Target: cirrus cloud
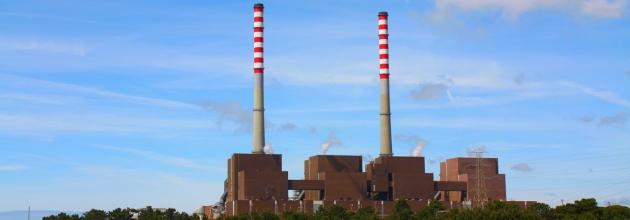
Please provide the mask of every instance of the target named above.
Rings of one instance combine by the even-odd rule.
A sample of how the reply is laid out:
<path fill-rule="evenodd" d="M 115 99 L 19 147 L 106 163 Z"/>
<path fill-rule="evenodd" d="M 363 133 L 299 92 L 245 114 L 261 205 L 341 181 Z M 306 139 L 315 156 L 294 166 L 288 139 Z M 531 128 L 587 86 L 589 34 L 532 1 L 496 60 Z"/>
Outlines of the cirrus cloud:
<path fill-rule="evenodd" d="M 18 165 L 0 165 L 0 172 L 13 172 L 26 170 L 27 168 L 26 166 Z"/>
<path fill-rule="evenodd" d="M 435 7 L 431 17 L 445 19 L 443 18 L 452 17 L 454 13 L 461 12 L 484 11 L 499 11 L 503 17 L 512 20 L 516 20 L 522 15 L 528 12 L 539 10 L 548 9 L 569 11 L 580 15 L 598 18 L 619 18 L 623 16 L 626 10 L 627 0 L 512 0 L 508 1 L 502 0 L 435 0 Z"/>

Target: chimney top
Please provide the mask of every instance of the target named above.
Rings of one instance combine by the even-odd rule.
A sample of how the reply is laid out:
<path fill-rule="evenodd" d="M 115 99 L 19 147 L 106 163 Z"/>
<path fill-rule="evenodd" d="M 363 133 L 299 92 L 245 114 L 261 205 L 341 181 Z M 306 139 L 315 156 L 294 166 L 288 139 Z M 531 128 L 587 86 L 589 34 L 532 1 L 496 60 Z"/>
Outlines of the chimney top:
<path fill-rule="evenodd" d="M 264 8 L 263 4 L 261 3 L 256 3 L 255 5 L 254 3 L 254 8 Z"/>
<path fill-rule="evenodd" d="M 381 12 L 380 11 L 378 15 L 381 16 L 388 16 L 388 12 L 384 11 Z"/>

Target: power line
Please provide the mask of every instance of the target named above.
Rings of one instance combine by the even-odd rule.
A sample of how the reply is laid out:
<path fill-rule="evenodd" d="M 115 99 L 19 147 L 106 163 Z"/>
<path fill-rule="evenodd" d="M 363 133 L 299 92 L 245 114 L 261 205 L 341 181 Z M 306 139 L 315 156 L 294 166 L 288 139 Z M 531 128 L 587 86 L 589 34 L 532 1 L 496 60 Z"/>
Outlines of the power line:
<path fill-rule="evenodd" d="M 484 176 L 484 169 L 482 168 L 486 167 L 482 164 L 482 157 L 485 152 L 483 148 L 479 148 L 472 151 L 470 152 L 474 154 L 474 155 L 476 159 L 476 163 L 475 167 L 476 171 L 476 191 L 473 196 L 473 202 L 482 206 L 480 207 L 484 207 L 484 205 L 487 200 L 486 186 Z"/>

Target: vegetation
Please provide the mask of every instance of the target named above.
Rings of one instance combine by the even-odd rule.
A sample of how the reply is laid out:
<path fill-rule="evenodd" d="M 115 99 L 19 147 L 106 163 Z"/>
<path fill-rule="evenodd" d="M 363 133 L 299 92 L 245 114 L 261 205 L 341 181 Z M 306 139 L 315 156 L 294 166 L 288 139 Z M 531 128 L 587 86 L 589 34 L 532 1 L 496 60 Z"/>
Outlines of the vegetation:
<path fill-rule="evenodd" d="M 144 220 L 198 220 L 203 219 L 203 216 L 199 216 L 195 214 L 191 215 L 184 212 L 178 212 L 174 209 L 167 209 L 163 211 L 155 209 L 149 206 L 141 209 L 132 209 L 128 208 L 124 209 L 119 208 L 106 212 L 107 211 L 93 209 L 80 215 L 69 215 L 63 212 L 56 215 L 45 217 L 41 220 L 129 220 L 133 219 Z"/>
<path fill-rule="evenodd" d="M 623 206 L 616 205 L 598 208 L 596 199 L 583 199 L 574 202 L 553 208 L 548 205 L 540 203 L 529 206 L 525 209 L 513 204 L 497 201 L 493 201 L 487 204 L 485 208 L 467 209 L 458 209 L 446 210 L 441 203 L 435 202 L 426 207 L 419 210 L 412 210 L 405 201 L 397 201 L 392 214 L 384 218 L 388 220 L 413 220 L 417 219 L 440 220 L 547 220 L 630 220 L 630 208 Z M 139 220 L 198 220 L 202 216 L 192 215 L 170 209 L 163 211 L 148 208 L 138 210 L 132 209 L 117 209 L 107 212 L 99 210 L 91 210 L 81 215 L 69 215 L 62 213 L 44 218 L 43 220 L 125 220 L 132 219 L 133 214 L 137 216 Z M 312 215 L 301 213 L 283 213 L 283 218 L 272 213 L 263 213 L 222 218 L 226 220 L 355 220 L 376 220 L 381 218 L 374 208 L 361 208 L 355 212 L 351 212 L 340 206 L 334 205 L 326 208 L 321 207 Z"/>

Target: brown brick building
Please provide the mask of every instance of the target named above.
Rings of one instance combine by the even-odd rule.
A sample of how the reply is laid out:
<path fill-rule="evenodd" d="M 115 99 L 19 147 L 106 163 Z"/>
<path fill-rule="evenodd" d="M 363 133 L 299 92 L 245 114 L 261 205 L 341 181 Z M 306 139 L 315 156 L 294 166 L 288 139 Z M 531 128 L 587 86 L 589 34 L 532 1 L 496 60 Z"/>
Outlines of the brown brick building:
<path fill-rule="evenodd" d="M 340 205 L 353 212 L 362 207 L 374 207 L 378 214 L 385 216 L 392 211 L 394 202 L 401 199 L 406 200 L 413 209 L 419 209 L 433 202 L 443 202 L 447 207 L 460 208 L 463 203 L 469 202 L 478 191 L 477 182 L 483 181 L 485 200 L 505 200 L 505 176 L 498 173 L 498 160 L 494 158 L 457 158 L 449 159 L 441 163 L 440 180 L 435 182 L 433 173 L 425 173 L 424 157 L 382 156 L 368 162 L 363 172 L 361 156 L 339 155 L 320 155 L 312 156 L 304 162 L 304 180 L 289 180 L 287 172 L 282 170 L 282 157 L 278 154 L 234 154 L 228 161 L 228 176 L 225 186 L 225 196 L 221 207 L 215 207 L 213 211 L 215 215 L 220 214 L 231 216 L 252 213 L 270 212 L 280 214 L 288 211 L 295 212 L 313 213 L 321 206 Z M 302 193 L 297 198 L 289 198 L 288 190 L 295 190 Z M 477 179 L 479 173 L 483 178 Z"/>
<path fill-rule="evenodd" d="M 506 201 L 506 190 L 505 175 L 498 172 L 498 158 L 461 158 L 452 158 L 440 163 L 440 181 L 455 181 L 467 183 L 467 189 L 463 192 L 443 192 L 444 197 L 443 200 L 452 201 L 461 201 L 465 198 L 475 201 L 499 200 Z M 462 193 L 468 193 L 464 197 Z"/>

